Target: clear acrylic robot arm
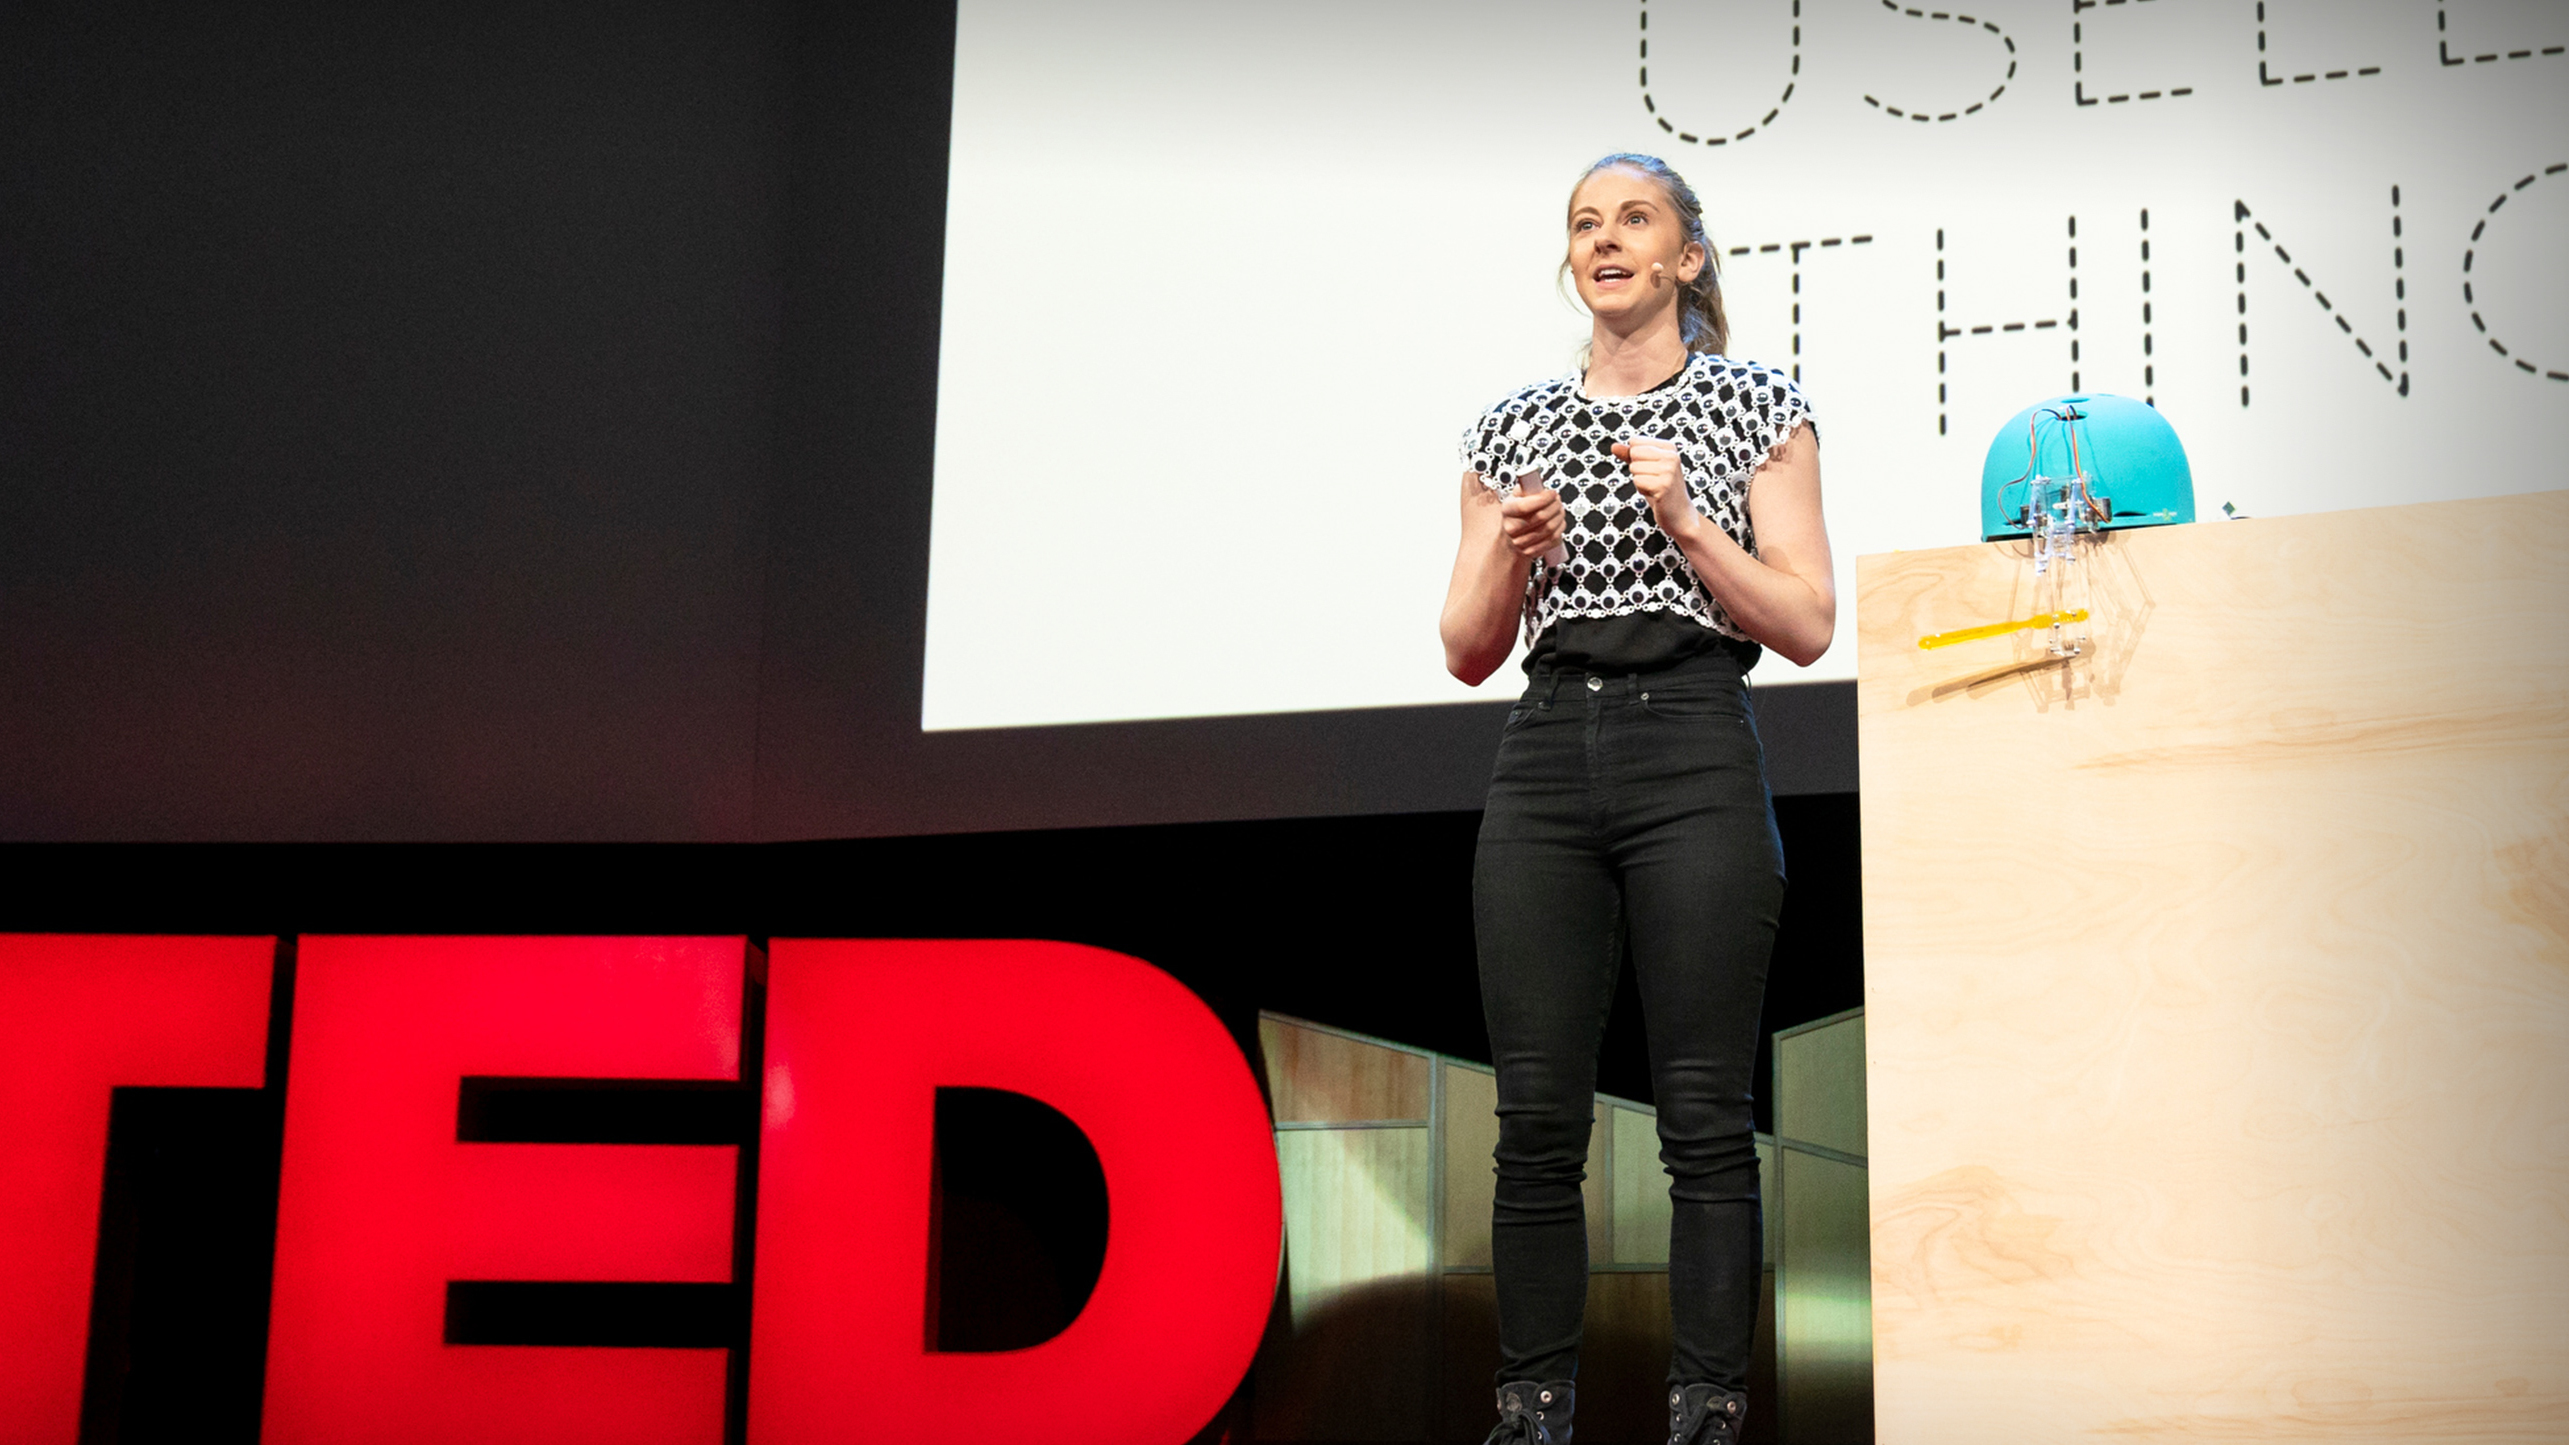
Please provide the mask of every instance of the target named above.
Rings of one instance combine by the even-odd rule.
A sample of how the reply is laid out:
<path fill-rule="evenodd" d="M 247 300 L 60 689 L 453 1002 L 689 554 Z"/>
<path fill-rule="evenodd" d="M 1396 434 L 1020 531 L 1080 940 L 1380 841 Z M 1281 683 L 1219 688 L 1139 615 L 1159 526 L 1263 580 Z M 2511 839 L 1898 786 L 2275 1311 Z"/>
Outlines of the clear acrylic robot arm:
<path fill-rule="evenodd" d="M 2038 407 L 2027 418 L 2028 464 L 2025 472 L 2001 489 L 2002 505 L 2021 486 L 2026 502 L 2012 520 L 2023 526 L 2032 544 L 2035 581 L 2033 617 L 1964 628 L 1919 638 L 1920 648 L 1932 648 L 2025 630 L 2044 629 L 2050 655 L 2063 659 L 2082 655 L 2088 644 L 2089 603 L 2086 555 L 2112 514 L 2110 500 L 2096 491 L 2091 473 L 2081 453 L 2079 425 L 2086 415 L 2074 404 Z M 2069 475 L 2042 476 L 2039 430 L 2047 420 L 2060 425 L 2068 442 Z"/>

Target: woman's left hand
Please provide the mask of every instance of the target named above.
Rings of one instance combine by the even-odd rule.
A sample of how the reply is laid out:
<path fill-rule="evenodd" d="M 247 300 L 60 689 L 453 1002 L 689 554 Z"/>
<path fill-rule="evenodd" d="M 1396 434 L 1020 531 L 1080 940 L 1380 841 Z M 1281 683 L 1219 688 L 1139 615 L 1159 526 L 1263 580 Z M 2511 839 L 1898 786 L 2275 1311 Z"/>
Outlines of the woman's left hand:
<path fill-rule="evenodd" d="M 1637 490 L 1650 507 L 1660 528 L 1682 545 L 1702 522 L 1685 485 L 1679 453 L 1672 444 L 1654 438 L 1637 438 L 1611 446 L 1612 455 L 1627 464 Z"/>

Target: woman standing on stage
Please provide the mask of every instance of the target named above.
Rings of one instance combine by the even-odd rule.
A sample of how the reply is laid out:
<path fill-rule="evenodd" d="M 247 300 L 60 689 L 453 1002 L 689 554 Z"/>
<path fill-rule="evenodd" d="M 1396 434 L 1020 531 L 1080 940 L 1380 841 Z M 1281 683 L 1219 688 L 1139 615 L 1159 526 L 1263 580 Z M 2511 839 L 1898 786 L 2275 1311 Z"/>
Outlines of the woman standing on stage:
<path fill-rule="evenodd" d="M 1639 983 L 1673 1215 L 1669 1259 L 1674 1345 L 1668 1396 L 1671 1444 L 1736 1441 L 1757 1309 L 1762 1244 L 1750 1087 L 1762 996 L 1785 878 L 1745 676 L 1765 647 L 1807 666 L 1829 647 L 1835 620 L 1834 582 L 1820 499 L 1816 433 L 1798 389 L 1777 370 L 1729 359 L 1714 254 L 1694 191 L 1659 158 L 1613 154 L 1589 168 L 1570 196 L 1565 267 L 1594 322 L 1582 373 L 1525 387 L 1491 408 L 1465 433 L 1461 544 L 1440 626 L 1449 671 L 1476 684 L 1505 662 L 1523 625 L 1529 685 L 1506 722 L 1475 858 L 1475 916 L 1483 1003 L 1496 1064 L 1500 1131 L 1492 1238 L 1502 1350 L 1496 1442 L 1568 1443 L 1588 1273 L 1582 1196 L 1598 1053 L 1621 959 L 1629 953 Z"/>

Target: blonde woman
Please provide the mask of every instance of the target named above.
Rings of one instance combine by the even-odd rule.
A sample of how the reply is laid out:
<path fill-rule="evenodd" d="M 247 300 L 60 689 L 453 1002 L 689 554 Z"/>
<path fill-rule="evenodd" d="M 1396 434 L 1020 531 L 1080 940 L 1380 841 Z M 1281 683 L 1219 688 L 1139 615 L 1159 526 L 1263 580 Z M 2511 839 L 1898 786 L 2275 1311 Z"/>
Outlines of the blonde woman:
<path fill-rule="evenodd" d="M 1796 386 L 1775 369 L 1729 359 L 1714 252 L 1693 190 L 1661 159 L 1614 154 L 1587 169 L 1569 199 L 1565 270 L 1592 319 L 1592 339 L 1577 374 L 1524 387 L 1493 406 L 1465 433 L 1461 543 L 1440 625 L 1448 669 L 1470 684 L 1488 677 L 1525 637 L 1528 687 L 1506 722 L 1475 860 L 1475 918 L 1483 1001 L 1499 1082 L 1493 1240 L 1502 1350 L 1496 1442 L 1570 1443 L 1588 1269 L 1582 1195 L 1599 1045 L 1623 957 L 1639 982 L 1673 1216 L 1669 1253 L 1674 1345 L 1667 1397 L 1672 1445 L 1738 1439 L 1763 1254 L 1750 1087 L 1763 989 L 1785 881 L 1746 676 L 1766 648 L 1806 667 L 1829 647 L 1835 620 L 1834 581 L 1822 514 L 1815 429 Z"/>

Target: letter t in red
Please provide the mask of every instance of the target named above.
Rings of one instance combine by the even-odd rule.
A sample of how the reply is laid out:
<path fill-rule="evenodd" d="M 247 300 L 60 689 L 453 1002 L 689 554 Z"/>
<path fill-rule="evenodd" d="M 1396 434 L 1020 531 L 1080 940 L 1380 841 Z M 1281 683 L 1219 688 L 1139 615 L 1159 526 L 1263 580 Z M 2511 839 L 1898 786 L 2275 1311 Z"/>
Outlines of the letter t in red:
<path fill-rule="evenodd" d="M 0 1278 L 0 1439 L 70 1444 L 78 1435 L 82 1379 L 112 1089 L 121 1086 L 257 1088 L 262 1081 L 274 942 L 266 938 L 0 935 Z"/>

